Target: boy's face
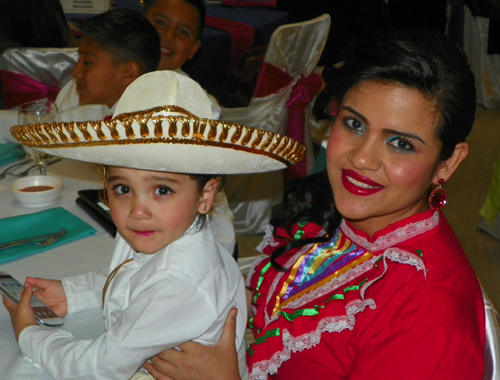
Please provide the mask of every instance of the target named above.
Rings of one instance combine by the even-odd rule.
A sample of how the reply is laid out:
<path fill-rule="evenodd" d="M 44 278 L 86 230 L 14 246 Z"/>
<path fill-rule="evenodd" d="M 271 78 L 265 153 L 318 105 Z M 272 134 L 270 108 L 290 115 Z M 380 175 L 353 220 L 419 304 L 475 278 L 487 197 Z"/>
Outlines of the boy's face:
<path fill-rule="evenodd" d="M 133 249 L 140 253 L 149 254 L 155 253 L 181 237 L 193 222 L 198 212 L 205 213 L 210 209 L 211 203 L 210 197 L 214 195 L 216 186 L 209 185 L 213 180 L 209 181 L 201 193 L 198 188 L 198 182 L 186 174 L 152 171 L 115 167 L 109 167 L 107 173 L 106 187 L 111 215 L 119 233 Z"/>
<path fill-rule="evenodd" d="M 144 14 L 147 18 L 157 30 L 160 36 L 161 44 L 161 57 L 158 70 L 175 70 L 181 68 L 187 60 L 192 59 L 201 45 L 201 41 L 197 38 L 199 25 L 199 14 L 195 7 L 181 0 L 159 0 Z"/>
<path fill-rule="evenodd" d="M 92 104 L 104 104 L 111 108 L 121 96 L 128 84 L 123 81 L 123 65 L 115 65 L 109 53 L 102 49 L 90 38 L 83 36 L 78 49 L 79 58 L 75 66 L 72 71 L 72 75 L 76 81 L 79 98 L 81 105 Z"/>

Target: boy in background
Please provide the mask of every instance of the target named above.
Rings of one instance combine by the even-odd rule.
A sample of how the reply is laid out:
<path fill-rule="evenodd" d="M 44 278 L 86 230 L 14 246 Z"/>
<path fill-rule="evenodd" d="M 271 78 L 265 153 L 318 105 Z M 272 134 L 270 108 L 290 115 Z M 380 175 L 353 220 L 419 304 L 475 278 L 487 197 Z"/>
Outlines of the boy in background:
<path fill-rule="evenodd" d="M 203 0 L 143 0 L 143 13 L 146 17 L 156 29 L 160 37 L 161 51 L 161 57 L 157 70 L 173 70 L 184 75 L 188 75 L 182 70 L 182 66 L 189 60 L 193 58 L 200 48 L 202 43 L 201 36 L 205 23 L 206 9 Z M 220 107 L 217 100 L 207 92 L 209 98 L 212 106 L 212 111 L 216 120 L 220 117 Z"/>
<path fill-rule="evenodd" d="M 72 72 L 74 78 L 61 89 L 55 101 L 59 111 L 61 121 L 100 120 L 113 114 L 115 104 L 129 84 L 142 74 L 155 70 L 160 59 L 159 39 L 158 34 L 147 19 L 139 12 L 126 9 L 113 9 L 89 19 L 75 20 L 75 23 L 82 33 L 81 41 L 78 49 L 79 58 Z M 16 143 L 10 134 L 10 127 L 17 124 L 17 110 L 2 110 L 0 114 L 0 143 Z"/>
<path fill-rule="evenodd" d="M 201 34 L 203 30 L 206 13 L 205 5 L 202 0 L 143 0 L 143 13 L 146 17 L 156 29 L 160 37 L 161 51 L 161 58 L 158 66 L 158 70 L 173 70 L 180 71 L 185 62 L 193 58 L 201 46 Z"/>

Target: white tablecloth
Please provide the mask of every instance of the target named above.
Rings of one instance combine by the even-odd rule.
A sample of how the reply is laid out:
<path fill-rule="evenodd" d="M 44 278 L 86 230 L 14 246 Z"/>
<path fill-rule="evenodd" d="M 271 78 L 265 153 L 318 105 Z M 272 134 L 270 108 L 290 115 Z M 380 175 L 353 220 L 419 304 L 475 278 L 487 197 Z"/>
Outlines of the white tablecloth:
<path fill-rule="evenodd" d="M 74 202 L 77 197 L 77 191 L 83 189 L 97 189 L 102 186 L 94 165 L 68 160 L 64 160 L 49 167 L 48 174 L 60 177 L 63 181 L 64 185 L 61 195 L 52 204 L 42 207 L 24 206 L 18 202 L 10 191 L 10 183 L 17 178 L 10 175 L 0 181 L 0 219 L 13 216 L 35 212 L 54 207 L 62 207 L 79 217 L 97 230 L 97 234 L 55 248 L 47 251 L 9 262 L 0 265 L 0 271 L 8 272 L 22 283 L 27 276 L 57 279 L 107 267 L 112 255 L 115 240 L 95 221 L 82 209 Z M 43 371 L 34 367 L 23 356 L 16 342 L 8 313 L 1 303 L 0 308 L 0 380 L 18 380 L 31 379 L 42 380 L 53 378 Z M 101 334 L 104 330 L 100 310 L 82 313 L 66 318 L 64 327 L 70 331 L 76 336 L 89 338 Z M 30 175 L 38 174 L 35 169 Z M 0 167 L 0 172 L 8 166 Z"/>

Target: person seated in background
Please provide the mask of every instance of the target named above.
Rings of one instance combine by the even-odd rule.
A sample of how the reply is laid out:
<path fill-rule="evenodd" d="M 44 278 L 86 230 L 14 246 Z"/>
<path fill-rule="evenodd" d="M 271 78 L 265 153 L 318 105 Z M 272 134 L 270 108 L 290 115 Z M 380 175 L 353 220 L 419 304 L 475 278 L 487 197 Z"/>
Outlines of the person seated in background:
<path fill-rule="evenodd" d="M 160 58 L 159 38 L 156 31 L 145 17 L 139 12 L 126 9 L 114 9 L 88 19 L 75 20 L 75 24 L 82 32 L 81 42 L 78 48 L 79 58 L 72 72 L 74 78 L 61 89 L 55 101 L 62 121 L 100 120 L 112 114 L 116 103 L 128 85 L 141 75 L 156 69 Z M 0 114 L 0 143 L 15 142 L 10 133 L 10 127 L 17 124 L 17 110 L 2 110 Z"/>
<path fill-rule="evenodd" d="M 201 45 L 201 34 L 203 30 L 206 13 L 205 5 L 202 0 L 143 0 L 143 13 L 146 17 L 156 29 L 160 37 L 161 51 L 161 56 L 158 70 L 172 70 L 181 71 L 182 66 L 189 60 L 193 58 L 198 51 Z"/>
<path fill-rule="evenodd" d="M 78 43 L 71 32 L 61 5 L 59 0 L 0 0 L 0 54 L 7 49 L 20 47 L 53 48 L 76 47 Z M 0 109 L 4 108 L 1 91 L 0 93 Z"/>
<path fill-rule="evenodd" d="M 160 37 L 161 51 L 161 57 L 157 70 L 172 70 L 185 75 L 189 75 L 182 70 L 182 66 L 189 60 L 192 59 L 201 47 L 201 35 L 204 28 L 204 22 L 206 14 L 206 9 L 203 0 L 143 0 L 143 13 L 146 17 L 156 29 Z M 220 117 L 220 107 L 216 98 L 207 92 L 207 94 L 211 102 L 215 120 Z"/>
<path fill-rule="evenodd" d="M 56 48 L 69 47 L 76 47 L 78 43 L 72 34 L 69 27 L 63 10 L 59 0 L 0 0 L 0 47 L 0 53 L 7 48 L 14 47 L 52 47 Z"/>

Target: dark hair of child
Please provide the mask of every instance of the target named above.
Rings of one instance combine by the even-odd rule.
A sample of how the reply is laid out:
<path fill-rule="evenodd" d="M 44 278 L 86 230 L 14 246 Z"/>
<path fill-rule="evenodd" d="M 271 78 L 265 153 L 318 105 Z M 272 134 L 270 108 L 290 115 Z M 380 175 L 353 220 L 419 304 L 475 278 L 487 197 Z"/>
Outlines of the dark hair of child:
<path fill-rule="evenodd" d="M 139 12 L 122 8 L 120 9 L 113 9 L 88 19 L 78 19 L 74 20 L 75 26 L 82 32 L 82 36 L 90 39 L 111 55 L 115 64 L 117 65 L 128 62 L 136 62 L 140 67 L 142 74 L 156 70 L 161 56 L 159 35 L 156 30 L 146 18 Z"/>
<path fill-rule="evenodd" d="M 186 3 L 191 5 L 197 10 L 199 22 L 198 21 L 197 39 L 200 40 L 205 25 L 206 9 L 205 4 L 203 0 L 181 0 Z M 142 0 L 143 8 L 143 13 L 146 13 L 152 6 L 156 4 L 158 0 Z"/>
<path fill-rule="evenodd" d="M 288 182 L 285 187 L 282 204 L 274 209 L 270 224 L 275 228 L 280 227 L 286 230 L 292 237 L 291 228 L 294 224 L 307 222 L 314 223 L 322 227 L 327 234 L 323 237 L 318 237 L 306 239 L 295 240 L 291 237 L 288 243 L 276 249 L 271 255 L 271 263 L 274 269 L 281 271 L 285 271 L 289 268 L 284 268 L 276 262 L 276 259 L 291 250 L 310 244 L 329 241 L 340 224 L 341 216 L 336 209 L 334 202 L 333 195 L 326 170 L 308 176 L 304 178 Z"/>

